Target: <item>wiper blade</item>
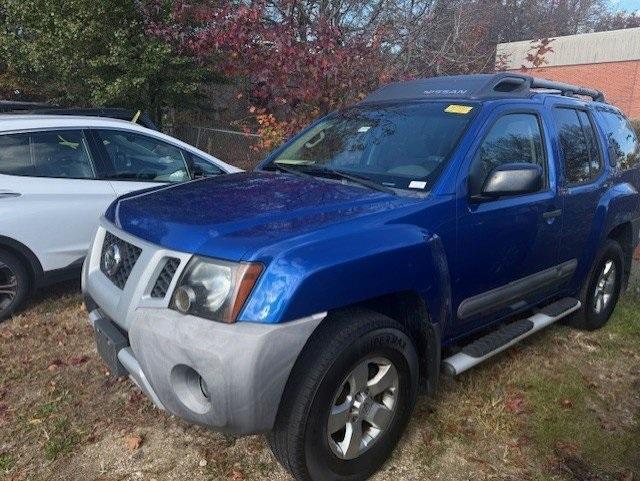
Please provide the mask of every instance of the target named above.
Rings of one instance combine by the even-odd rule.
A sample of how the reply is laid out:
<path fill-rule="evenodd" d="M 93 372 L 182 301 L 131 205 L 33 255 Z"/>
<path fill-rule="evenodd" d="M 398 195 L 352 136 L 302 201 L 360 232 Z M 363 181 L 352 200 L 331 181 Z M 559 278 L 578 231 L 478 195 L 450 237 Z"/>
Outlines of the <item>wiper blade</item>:
<path fill-rule="evenodd" d="M 349 180 L 353 182 L 371 189 L 395 195 L 398 195 L 394 190 L 388 187 L 371 180 L 364 176 L 356 175 L 339 170 L 323 167 L 316 167 L 312 169 L 305 169 L 306 172 L 311 173 L 316 172 L 321 174 L 324 173 Z"/>
<path fill-rule="evenodd" d="M 281 164 L 274 162 L 273 164 L 276 169 L 280 171 L 294 175 L 305 177 L 311 177 L 311 175 L 299 169 L 292 168 L 286 167 Z"/>

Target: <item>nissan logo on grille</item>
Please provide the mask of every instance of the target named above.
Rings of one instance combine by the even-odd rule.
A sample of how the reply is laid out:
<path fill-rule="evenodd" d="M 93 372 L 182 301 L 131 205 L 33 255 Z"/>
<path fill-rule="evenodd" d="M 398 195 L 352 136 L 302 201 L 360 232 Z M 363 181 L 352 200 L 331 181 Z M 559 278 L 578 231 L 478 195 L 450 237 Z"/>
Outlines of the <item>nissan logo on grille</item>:
<path fill-rule="evenodd" d="M 122 258 L 120 248 L 117 243 L 113 243 L 107 247 L 103 253 L 102 259 L 103 269 L 107 275 L 112 276 L 117 272 L 122 262 Z"/>

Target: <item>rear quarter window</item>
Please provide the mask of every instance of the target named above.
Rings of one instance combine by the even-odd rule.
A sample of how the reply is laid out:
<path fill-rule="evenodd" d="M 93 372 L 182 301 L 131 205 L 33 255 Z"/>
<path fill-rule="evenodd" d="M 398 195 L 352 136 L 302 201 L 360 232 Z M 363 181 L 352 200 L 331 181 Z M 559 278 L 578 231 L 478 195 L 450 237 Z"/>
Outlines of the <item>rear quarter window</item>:
<path fill-rule="evenodd" d="M 635 132 L 630 123 L 621 113 L 609 111 L 601 111 L 600 115 L 603 121 L 603 126 L 607 139 L 610 158 L 612 165 L 617 166 L 621 170 L 625 170 L 636 167 L 640 159 L 640 146 Z"/>

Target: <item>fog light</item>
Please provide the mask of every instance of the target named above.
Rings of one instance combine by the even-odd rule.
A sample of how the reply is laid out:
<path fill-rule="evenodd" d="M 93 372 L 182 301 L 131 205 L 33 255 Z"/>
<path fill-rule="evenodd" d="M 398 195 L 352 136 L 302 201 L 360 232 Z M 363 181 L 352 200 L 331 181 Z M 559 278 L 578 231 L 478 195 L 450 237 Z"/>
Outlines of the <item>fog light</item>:
<path fill-rule="evenodd" d="M 181 286 L 176 289 L 174 297 L 175 306 L 180 312 L 184 313 L 188 313 L 196 300 L 196 294 L 194 290 L 189 286 Z"/>

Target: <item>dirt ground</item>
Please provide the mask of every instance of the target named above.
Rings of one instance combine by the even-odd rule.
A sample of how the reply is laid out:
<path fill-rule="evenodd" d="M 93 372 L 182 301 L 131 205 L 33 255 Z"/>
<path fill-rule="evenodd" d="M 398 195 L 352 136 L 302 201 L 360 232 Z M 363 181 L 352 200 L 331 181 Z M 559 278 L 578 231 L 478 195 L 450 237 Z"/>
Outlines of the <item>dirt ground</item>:
<path fill-rule="evenodd" d="M 640 290 L 634 286 L 617 307 L 614 317 L 605 330 L 589 333 L 575 331 L 561 325 L 556 325 L 461 377 L 445 380 L 435 401 L 422 398 L 399 447 L 375 480 L 509 480 L 640 481 Z M 153 407 L 128 380 L 114 380 L 98 358 L 76 281 L 40 293 L 25 310 L 0 326 L 0 478 L 11 480 L 190 480 L 225 480 L 290 479 L 270 453 L 262 436 L 234 438 L 191 426 Z"/>

